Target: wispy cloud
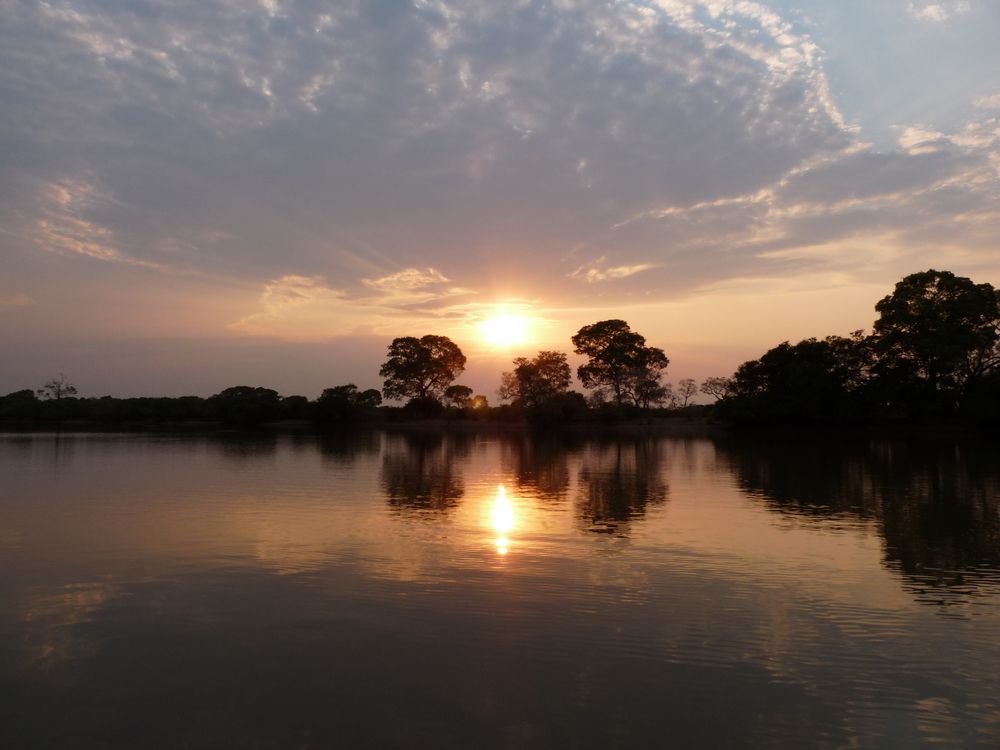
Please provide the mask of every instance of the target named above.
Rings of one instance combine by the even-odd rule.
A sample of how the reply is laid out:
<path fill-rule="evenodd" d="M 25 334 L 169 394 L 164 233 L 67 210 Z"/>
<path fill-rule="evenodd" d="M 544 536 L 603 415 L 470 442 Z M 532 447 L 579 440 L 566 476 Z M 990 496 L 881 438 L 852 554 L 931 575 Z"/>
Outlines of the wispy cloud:
<path fill-rule="evenodd" d="M 916 4 L 912 3 L 907 7 L 910 14 L 923 21 L 940 23 L 955 17 L 967 14 L 972 10 L 971 3 L 966 0 L 952 0 L 948 2 L 940 2 Z"/>
<path fill-rule="evenodd" d="M 899 146 L 910 154 L 919 155 L 936 151 L 948 143 L 948 139 L 940 132 L 923 125 L 913 125 L 905 128 L 899 138 Z"/>
<path fill-rule="evenodd" d="M 434 268 L 421 269 L 415 268 L 408 268 L 393 274 L 375 279 L 361 279 L 364 285 L 379 292 L 394 293 L 412 291 L 450 282 L 448 278 Z"/>
<path fill-rule="evenodd" d="M 123 263 L 153 269 L 161 268 L 160 264 L 124 253 L 118 246 L 113 229 L 88 217 L 90 213 L 114 201 L 111 197 L 90 182 L 80 179 L 65 178 L 43 184 L 37 207 L 38 216 L 27 230 L 27 235 L 32 238 L 36 245 L 47 251 L 72 256 L 81 256 L 97 260 Z"/>
<path fill-rule="evenodd" d="M 362 280 L 362 285 L 372 294 L 362 290 L 348 291 L 332 288 L 322 276 L 285 275 L 265 283 L 259 298 L 259 305 L 265 309 L 247 315 L 231 325 L 231 329 L 244 333 L 299 339 L 324 339 L 357 332 L 386 333 L 401 325 L 404 320 L 462 319 L 468 316 L 453 300 L 473 293 L 469 290 L 448 285 L 449 279 L 434 268 L 410 268 L 383 277 Z"/>
<path fill-rule="evenodd" d="M 591 263 L 582 265 L 569 274 L 570 278 L 583 280 L 589 283 L 595 283 L 627 278 L 634 275 L 657 267 L 657 264 L 647 263 L 641 263 L 629 265 L 608 266 L 606 257 L 601 257 Z"/>
<path fill-rule="evenodd" d="M 985 95 L 976 99 L 974 103 L 975 106 L 980 109 L 991 110 L 1000 110 L 1000 93 L 995 93 L 990 95 Z"/>
<path fill-rule="evenodd" d="M 274 336 L 296 339 L 312 339 L 343 335 L 351 329 L 351 323 L 345 325 L 345 318 L 359 319 L 358 315 L 345 315 L 352 312 L 351 306 L 346 303 L 346 296 L 342 291 L 331 288 L 323 278 L 318 276 L 286 275 L 265 283 L 258 299 L 262 311 L 254 312 L 231 324 L 230 328 L 235 331 L 248 334 Z"/>

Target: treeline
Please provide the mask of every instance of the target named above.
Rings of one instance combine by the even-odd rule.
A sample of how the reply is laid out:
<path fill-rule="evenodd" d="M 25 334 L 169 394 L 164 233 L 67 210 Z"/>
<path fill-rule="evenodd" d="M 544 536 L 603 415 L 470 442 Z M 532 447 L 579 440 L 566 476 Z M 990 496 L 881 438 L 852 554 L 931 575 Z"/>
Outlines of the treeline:
<path fill-rule="evenodd" d="M 878 316 L 869 335 L 860 330 L 846 337 L 837 336 L 778 344 L 759 358 L 742 364 L 732 378 L 720 381 L 721 397 L 715 409 L 719 417 L 736 424 L 753 424 L 804 421 L 855 423 L 876 420 L 957 420 L 980 423 L 1000 423 L 1000 292 L 988 283 L 979 284 L 949 272 L 930 270 L 905 276 L 875 307 Z"/>
<path fill-rule="evenodd" d="M 0 420 L 20 422 L 183 423 L 198 422 L 245 426 L 291 420 L 327 425 L 376 419 L 475 419 L 560 424 L 583 421 L 611 422 L 686 409 L 699 391 L 717 400 L 710 412 L 721 421 L 739 425 L 799 422 L 862 423 L 873 420 L 954 419 L 1000 423 L 1000 293 L 989 284 L 978 284 L 948 272 L 930 270 L 906 276 L 875 308 L 878 315 L 871 332 L 782 343 L 743 365 L 730 377 L 709 377 L 700 386 L 691 379 L 680 380 L 677 389 L 663 380 L 670 361 L 662 349 L 651 346 L 623 320 L 610 319 L 583 326 L 571 339 L 574 352 L 586 359 L 575 372 L 588 394 L 571 390 L 572 372 L 565 353 L 547 349 L 512 361 L 512 369 L 502 374 L 498 396 L 503 404 L 491 407 L 488 397 L 454 381 L 465 370 L 466 356 L 449 337 L 437 335 L 394 338 L 381 368 L 382 390 L 360 390 L 352 383 L 325 389 L 315 401 L 302 396 L 283 396 L 268 388 L 236 386 L 208 398 L 80 398 L 64 375 L 49 382 L 38 391 L 21 390 L 0 398 Z M 382 405 L 382 398 L 405 403 L 400 407 Z"/>
<path fill-rule="evenodd" d="M 259 387 L 238 386 L 229 388 L 209 398 L 187 396 L 175 398 L 161 397 L 117 398 L 109 396 L 98 398 L 77 398 L 76 389 L 61 375 L 38 391 L 21 390 L 0 398 L 0 420 L 18 423 L 53 423 L 76 422 L 120 425 L 173 423 L 198 424 L 221 424 L 233 426 L 251 426 L 282 421 L 311 421 L 321 424 L 357 420 L 374 417 L 381 402 L 381 394 L 376 390 L 360 391 L 352 384 L 326 389 L 318 399 L 312 401 L 303 396 L 282 396 L 275 390 Z"/>

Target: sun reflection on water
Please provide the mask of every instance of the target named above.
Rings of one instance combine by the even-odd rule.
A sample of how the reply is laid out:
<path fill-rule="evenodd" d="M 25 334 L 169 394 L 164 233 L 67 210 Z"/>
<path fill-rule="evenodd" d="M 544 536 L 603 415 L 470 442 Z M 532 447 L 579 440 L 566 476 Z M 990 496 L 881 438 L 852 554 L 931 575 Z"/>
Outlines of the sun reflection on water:
<path fill-rule="evenodd" d="M 508 552 L 510 543 L 509 534 L 515 526 L 516 516 L 513 505 L 507 496 L 505 487 L 499 484 L 493 504 L 491 515 L 492 526 L 498 535 L 495 541 L 498 554 L 505 556 Z"/>

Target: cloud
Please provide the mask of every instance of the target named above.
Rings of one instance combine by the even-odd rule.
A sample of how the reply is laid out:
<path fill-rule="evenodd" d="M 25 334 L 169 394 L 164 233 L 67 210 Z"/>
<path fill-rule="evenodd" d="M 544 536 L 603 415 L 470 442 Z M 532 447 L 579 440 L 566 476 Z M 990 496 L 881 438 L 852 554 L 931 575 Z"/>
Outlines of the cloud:
<path fill-rule="evenodd" d="M 647 263 L 607 267 L 607 257 L 602 257 L 590 264 L 586 264 L 579 267 L 570 274 L 570 278 L 581 279 L 589 283 L 594 283 L 627 278 L 639 273 L 657 267 L 653 264 Z"/>
<path fill-rule="evenodd" d="M 23 231 L 36 245 L 46 251 L 69 256 L 80 256 L 92 259 L 130 264 L 153 269 L 161 268 L 159 264 L 128 255 L 120 249 L 111 228 L 88 218 L 92 212 L 99 211 L 102 206 L 112 203 L 113 199 L 92 183 L 81 179 L 64 178 L 42 184 L 35 214 Z"/>
<path fill-rule="evenodd" d="M 980 97 L 974 102 L 975 108 L 990 110 L 1000 110 L 1000 93 L 994 93 L 996 94 L 987 95 Z"/>
<path fill-rule="evenodd" d="M 967 14 L 972 10 L 971 3 L 966 0 L 953 0 L 949 2 L 943 2 L 920 4 L 911 4 L 907 7 L 910 14 L 923 21 L 940 23 L 955 17 Z"/>
<path fill-rule="evenodd" d="M 45 202 L 42 213 L 36 224 L 37 230 L 35 237 L 38 243 L 47 250 L 81 255 L 102 260 L 118 260 L 122 257 L 114 246 L 113 233 L 110 229 L 83 218 L 83 213 L 99 199 L 92 185 L 82 182 L 64 180 L 47 184 L 43 191 Z"/>
<path fill-rule="evenodd" d="M 384 292 L 409 291 L 447 282 L 450 280 L 434 268 L 428 268 L 424 270 L 415 268 L 408 268 L 393 274 L 376 279 L 362 279 L 365 285 L 375 290 Z"/>
<path fill-rule="evenodd" d="M 899 146 L 909 153 L 916 155 L 938 151 L 948 141 L 942 133 L 922 125 L 906 127 L 899 139 Z"/>
<path fill-rule="evenodd" d="M 573 10 L 548 2 L 509 8 L 488 2 L 399 4 L 341 3 L 334 9 L 306 3 L 265 8 L 244 3 L 139 2 L 113 12 L 97 0 L 57 1 L 48 4 L 14 3 L 0 34 L 10 75 L 0 83 L 6 106 L 1 136 L 6 151 L 25 155 L 7 182 L 61 183 L 67 173 L 82 174 L 109 199 L 44 227 L 46 247 L 102 258 L 125 258 L 261 282 L 295 272 L 360 283 L 380 280 L 380 269 L 450 265 L 456 288 L 478 288 L 475 277 L 497 255 L 523 268 L 528 278 L 563 278 L 569 270 L 544 263 L 650 204 L 712 200 L 771 182 L 806 157 L 842 147 L 850 135 L 829 93 L 816 44 L 761 4 L 708 2 L 636 4 L 578 3 Z M 12 190 L 3 197 L 19 216 L 43 210 Z"/>
<path fill-rule="evenodd" d="M 820 274 L 895 274 L 898 263 L 932 263 L 942 244 L 972 265 L 994 267 L 1000 201 L 995 96 L 980 98 L 976 118 L 964 125 L 902 123 L 894 144 L 878 150 L 845 118 L 826 78 L 823 50 L 801 21 L 749 0 L 679 0 L 500 3 L 477 0 L 406 3 L 257 3 L 141 0 L 113 7 L 100 0 L 11 1 L 0 26 L 0 154 L 0 229 L 19 266 L 16 288 L 28 288 L 75 263 L 95 267 L 87 293 L 63 302 L 69 310 L 124 284 L 143 290 L 153 275 L 199 280 L 198 295 L 183 295 L 189 316 L 203 309 L 216 329 L 292 338 L 318 338 L 444 321 L 463 326 L 499 299 L 517 297 L 565 308 L 682 297 L 725 280 Z M 912 4 L 914 16 L 958 16 L 968 3 Z M 155 283 L 163 298 L 195 288 L 162 279 Z"/>
<path fill-rule="evenodd" d="M 293 339 L 310 339 L 341 335 L 345 332 L 344 319 L 350 308 L 345 302 L 345 294 L 328 286 L 323 278 L 316 276 L 287 275 L 267 282 L 264 286 L 259 299 L 263 311 L 253 313 L 237 321 L 230 326 L 235 331 L 256 335 L 281 335 Z"/>
<path fill-rule="evenodd" d="M 470 290 L 445 286 L 449 280 L 437 270 L 411 268 L 380 278 L 363 280 L 363 285 L 376 294 L 360 290 L 351 292 L 332 288 L 322 276 L 287 275 L 265 282 L 257 303 L 264 309 L 248 315 L 231 324 L 230 328 L 241 333 L 279 337 L 291 340 L 318 340 L 352 334 L 391 333 L 401 325 L 421 321 L 429 325 L 442 320 L 472 320 L 477 317 L 471 306 L 456 304 L 454 299 L 472 294 Z"/>

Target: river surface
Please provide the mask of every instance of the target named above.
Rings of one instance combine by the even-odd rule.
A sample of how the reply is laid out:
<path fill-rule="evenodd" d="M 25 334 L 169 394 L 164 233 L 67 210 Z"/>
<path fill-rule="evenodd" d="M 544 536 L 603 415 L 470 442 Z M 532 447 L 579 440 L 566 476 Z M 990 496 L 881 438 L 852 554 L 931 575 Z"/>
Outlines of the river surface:
<path fill-rule="evenodd" d="M 1000 747 L 1000 452 L 995 444 L 871 439 L 795 440 L 570 439 L 373 432 L 335 438 L 295 437 L 237 438 L 116 435 L 0 435 L 0 748 L 22 748 L 835 748 Z"/>

